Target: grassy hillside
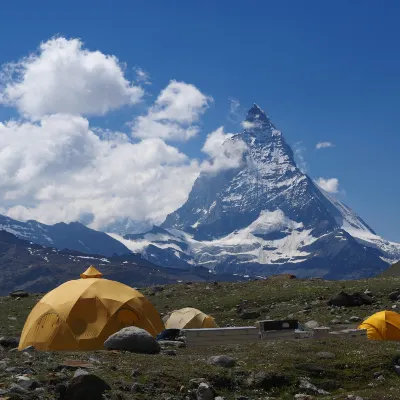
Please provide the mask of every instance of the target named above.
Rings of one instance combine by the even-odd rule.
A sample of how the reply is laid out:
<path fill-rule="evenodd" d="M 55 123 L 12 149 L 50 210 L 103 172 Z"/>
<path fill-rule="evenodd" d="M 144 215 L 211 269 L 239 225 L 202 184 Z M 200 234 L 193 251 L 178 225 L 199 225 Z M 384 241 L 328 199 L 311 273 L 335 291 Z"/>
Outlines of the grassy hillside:
<path fill-rule="evenodd" d="M 383 277 L 396 276 L 400 276 L 400 261 L 397 262 L 384 271 L 381 275 Z"/>
<path fill-rule="evenodd" d="M 112 386 L 114 398 L 129 399 L 192 399 L 193 379 L 204 378 L 212 384 L 218 394 L 227 399 L 236 399 L 239 395 L 254 399 L 293 399 L 295 394 L 308 393 L 319 399 L 347 399 L 349 395 L 360 396 L 363 400 L 400 399 L 400 377 L 394 372 L 393 359 L 400 354 L 398 343 L 335 339 L 319 340 L 304 340 L 262 341 L 244 346 L 230 345 L 205 349 L 177 349 L 177 356 L 159 355 L 154 356 L 102 351 L 87 353 L 36 353 L 30 358 L 18 352 L 1 352 L 0 358 L 5 359 L 8 366 L 20 368 L 29 365 L 33 376 L 45 389 L 40 398 L 56 398 L 57 385 L 68 381 L 74 372 L 63 364 L 74 359 L 86 363 L 87 368 L 103 378 Z M 400 287 L 400 278 L 381 278 L 357 281 L 335 282 L 316 280 L 281 279 L 223 284 L 205 283 L 185 284 L 143 289 L 162 314 L 177 308 L 188 306 L 197 307 L 214 316 L 220 325 L 253 325 L 257 319 L 244 320 L 239 317 L 242 310 L 258 310 L 262 317 L 283 318 L 290 315 L 304 322 L 313 319 L 323 324 L 332 325 L 331 320 L 341 321 L 344 326 L 355 326 L 344 322 L 353 316 L 364 317 L 378 310 L 389 309 L 398 304 L 388 300 L 388 293 Z M 5 297 L 0 299 L 0 335 L 18 335 L 30 310 L 40 297 L 32 294 L 29 298 L 16 299 Z M 343 290 L 347 292 L 362 291 L 371 290 L 376 301 L 375 305 L 341 309 L 328 307 L 325 302 L 334 294 Z M 208 357 L 221 354 L 229 355 L 237 359 L 237 366 L 231 370 L 207 365 Z M 0 389 L 8 387 L 15 379 L 15 373 L 0 368 Z M 312 389 L 303 389 L 299 387 L 302 378 L 309 378 L 313 385 L 328 392 L 322 395 L 314 394 Z M 323 359 L 319 354 L 323 350 L 334 354 L 333 359 Z M 138 384 L 132 393 L 131 388 L 134 382 Z"/>

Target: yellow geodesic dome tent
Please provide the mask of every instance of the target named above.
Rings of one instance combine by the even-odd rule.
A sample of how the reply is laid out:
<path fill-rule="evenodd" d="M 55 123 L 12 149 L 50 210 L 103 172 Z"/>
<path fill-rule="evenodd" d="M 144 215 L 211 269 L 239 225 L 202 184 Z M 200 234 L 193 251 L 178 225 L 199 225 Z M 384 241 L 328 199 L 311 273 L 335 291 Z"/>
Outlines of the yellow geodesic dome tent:
<path fill-rule="evenodd" d="M 382 311 L 372 315 L 361 323 L 357 329 L 367 329 L 367 334 L 369 340 L 375 340 L 400 341 L 400 314 L 392 311 Z"/>
<path fill-rule="evenodd" d="M 218 328 L 218 326 L 212 317 L 194 308 L 187 307 L 172 312 L 168 318 L 165 322 L 165 329 L 185 329 L 208 328 Z"/>
<path fill-rule="evenodd" d="M 45 295 L 35 306 L 26 320 L 22 333 L 19 346 L 20 351 L 31 345 L 39 350 L 56 350 L 61 351 L 94 350 L 103 349 L 104 341 L 112 334 L 127 326 L 136 326 L 144 329 L 154 336 L 163 330 L 164 326 L 159 314 L 155 308 L 142 293 L 124 284 L 111 280 L 103 279 L 101 274 L 94 266 L 90 266 L 82 275 L 80 279 L 68 281 Z"/>

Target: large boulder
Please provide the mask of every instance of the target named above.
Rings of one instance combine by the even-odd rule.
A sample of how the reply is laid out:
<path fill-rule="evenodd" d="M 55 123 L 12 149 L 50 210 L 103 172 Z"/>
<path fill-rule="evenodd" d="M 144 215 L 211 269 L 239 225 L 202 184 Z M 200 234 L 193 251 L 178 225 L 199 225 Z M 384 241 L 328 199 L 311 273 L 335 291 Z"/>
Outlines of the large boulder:
<path fill-rule="evenodd" d="M 124 350 L 136 353 L 147 354 L 158 354 L 160 351 L 160 346 L 153 336 L 145 330 L 137 327 L 132 326 L 124 328 L 112 335 L 105 341 L 104 345 L 105 349 L 110 350 Z"/>
<path fill-rule="evenodd" d="M 66 400 L 104 400 L 103 394 L 111 388 L 106 382 L 97 376 L 93 374 L 84 374 L 73 378 L 70 382 L 65 392 L 63 399 Z"/>
<path fill-rule="evenodd" d="M 354 307 L 364 305 L 370 305 L 373 303 L 373 299 L 369 296 L 358 292 L 351 294 L 347 293 L 343 291 L 338 294 L 330 298 L 327 305 L 342 307 Z"/>

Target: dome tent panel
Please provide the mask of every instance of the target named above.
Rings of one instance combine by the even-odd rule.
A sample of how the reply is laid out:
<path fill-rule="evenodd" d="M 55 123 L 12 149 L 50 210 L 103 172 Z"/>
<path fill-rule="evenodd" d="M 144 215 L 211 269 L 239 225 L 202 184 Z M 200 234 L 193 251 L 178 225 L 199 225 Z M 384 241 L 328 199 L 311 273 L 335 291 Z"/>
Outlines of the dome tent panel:
<path fill-rule="evenodd" d="M 158 312 L 143 294 L 121 283 L 101 278 L 100 273 L 91 269 L 93 275 L 100 276 L 95 278 L 85 276 L 80 279 L 67 282 L 45 295 L 35 306 L 26 320 L 21 337 L 19 348 L 21 350 L 31 345 L 39 350 L 94 350 L 103 349 L 104 341 L 112 334 L 127 326 L 133 325 L 146 329 L 151 335 L 155 336 L 165 328 Z"/>

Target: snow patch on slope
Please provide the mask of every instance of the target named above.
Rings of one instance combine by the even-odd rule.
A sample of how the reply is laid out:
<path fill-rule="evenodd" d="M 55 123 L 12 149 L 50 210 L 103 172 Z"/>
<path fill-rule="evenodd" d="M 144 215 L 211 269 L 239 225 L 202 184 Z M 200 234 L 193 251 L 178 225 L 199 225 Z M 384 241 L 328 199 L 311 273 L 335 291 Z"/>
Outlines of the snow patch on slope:
<path fill-rule="evenodd" d="M 304 229 L 303 224 L 290 219 L 280 210 L 275 211 L 262 211 L 257 219 L 247 227 L 221 238 L 209 241 L 199 241 L 194 239 L 192 235 L 176 229 L 167 229 L 170 235 L 162 234 L 145 234 L 142 239 L 133 240 L 125 239 L 119 235 L 109 233 L 109 235 L 118 240 L 132 251 L 142 251 L 150 244 L 161 249 L 170 248 L 186 254 L 193 257 L 197 265 L 207 265 L 211 268 L 219 263 L 221 259 L 233 256 L 238 257 L 238 264 L 249 262 L 264 264 L 272 263 L 278 265 L 290 262 L 295 263 L 303 261 L 310 254 L 300 249 L 318 239 L 311 235 L 311 230 Z M 180 246 L 179 242 L 185 245 Z"/>
<path fill-rule="evenodd" d="M 376 248 L 382 251 L 384 254 L 383 260 L 390 263 L 393 263 L 400 260 L 400 244 L 386 240 L 377 234 L 348 207 L 331 195 L 321 189 L 320 190 L 322 193 L 336 208 L 340 213 L 341 218 L 336 218 L 338 225 L 356 239 L 360 243 L 366 246 Z"/>

